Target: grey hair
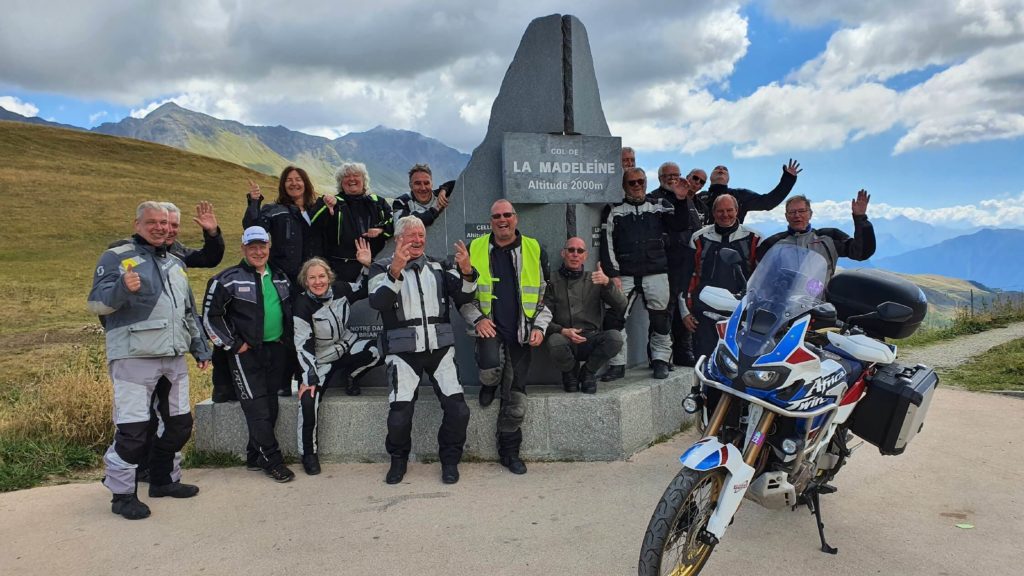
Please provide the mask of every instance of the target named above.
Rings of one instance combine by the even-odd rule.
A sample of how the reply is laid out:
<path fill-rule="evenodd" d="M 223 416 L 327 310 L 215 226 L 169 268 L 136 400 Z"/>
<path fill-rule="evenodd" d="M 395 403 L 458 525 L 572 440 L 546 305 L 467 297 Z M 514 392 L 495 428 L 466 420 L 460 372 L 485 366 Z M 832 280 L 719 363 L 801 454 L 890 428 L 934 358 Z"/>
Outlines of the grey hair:
<path fill-rule="evenodd" d="M 419 228 L 425 230 L 425 226 L 422 220 L 418 216 L 410 215 L 401 218 L 394 224 L 394 236 L 396 239 L 401 237 L 405 233 L 408 228 Z"/>
<path fill-rule="evenodd" d="M 788 211 L 790 206 L 793 202 L 800 201 L 805 202 L 808 210 L 811 210 L 811 202 L 806 196 L 802 195 L 794 195 L 786 200 L 785 205 L 785 210 Z"/>
<path fill-rule="evenodd" d="M 335 173 L 336 187 L 338 194 L 344 193 L 342 186 L 342 182 L 345 176 L 352 173 L 361 174 L 363 181 L 363 194 L 371 194 L 370 181 L 371 181 L 365 164 L 360 162 L 344 162 Z"/>
<path fill-rule="evenodd" d="M 303 264 L 300 270 L 298 278 L 300 286 L 304 289 L 308 289 L 307 280 L 307 276 L 310 269 L 315 266 L 322 266 L 326 271 L 329 284 L 333 284 L 336 278 L 335 274 L 329 264 L 323 259 L 319 257 L 312 257 Z"/>
<path fill-rule="evenodd" d="M 173 203 L 169 202 L 160 202 L 161 206 L 170 214 L 175 214 L 180 216 L 181 212 L 179 208 Z"/>
<path fill-rule="evenodd" d="M 146 210 L 154 210 L 156 211 L 167 212 L 167 208 L 161 202 L 153 201 L 144 201 L 137 206 L 135 220 L 141 220 Z"/>
<path fill-rule="evenodd" d="M 628 152 L 626 151 L 633 153 L 635 156 L 635 150 L 631 147 L 627 147 L 629 146 L 625 147 L 622 147 L 621 150 L 623 152 Z"/>
<path fill-rule="evenodd" d="M 715 198 L 713 203 L 712 210 L 715 210 L 720 202 L 721 201 L 726 198 L 730 199 L 733 203 L 735 208 L 739 210 L 738 200 L 733 196 L 729 194 L 722 194 Z"/>
<path fill-rule="evenodd" d="M 666 168 L 673 167 L 681 171 L 677 163 L 671 162 L 666 162 L 661 164 L 658 170 L 658 176 L 661 177 Z"/>

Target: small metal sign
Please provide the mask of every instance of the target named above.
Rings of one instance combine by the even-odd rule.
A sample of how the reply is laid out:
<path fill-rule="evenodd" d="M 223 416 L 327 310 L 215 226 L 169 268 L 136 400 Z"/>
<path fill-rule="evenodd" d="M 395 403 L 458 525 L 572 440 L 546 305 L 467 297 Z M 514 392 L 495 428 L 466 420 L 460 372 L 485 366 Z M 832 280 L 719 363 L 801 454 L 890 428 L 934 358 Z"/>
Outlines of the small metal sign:
<path fill-rule="evenodd" d="M 621 141 L 620 137 L 552 135 L 529 133 L 505 133 L 503 143 L 503 168 L 505 197 L 513 202 L 540 203 L 600 204 L 621 201 L 623 194 L 621 186 Z"/>

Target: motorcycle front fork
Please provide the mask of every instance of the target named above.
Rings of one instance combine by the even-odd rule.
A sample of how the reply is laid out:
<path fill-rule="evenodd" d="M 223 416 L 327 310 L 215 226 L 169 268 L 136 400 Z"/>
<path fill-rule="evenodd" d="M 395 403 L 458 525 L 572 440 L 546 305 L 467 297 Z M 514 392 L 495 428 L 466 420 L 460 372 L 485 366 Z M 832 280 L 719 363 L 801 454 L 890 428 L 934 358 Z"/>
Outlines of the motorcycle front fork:
<path fill-rule="evenodd" d="M 755 432 L 743 448 L 743 459 L 746 464 L 753 467 L 760 454 L 775 418 L 776 414 L 768 410 L 763 410 Z M 704 436 L 716 436 L 722 427 L 734 399 L 731 395 L 722 393 L 714 411 L 709 419 L 708 424 L 704 432 Z"/>

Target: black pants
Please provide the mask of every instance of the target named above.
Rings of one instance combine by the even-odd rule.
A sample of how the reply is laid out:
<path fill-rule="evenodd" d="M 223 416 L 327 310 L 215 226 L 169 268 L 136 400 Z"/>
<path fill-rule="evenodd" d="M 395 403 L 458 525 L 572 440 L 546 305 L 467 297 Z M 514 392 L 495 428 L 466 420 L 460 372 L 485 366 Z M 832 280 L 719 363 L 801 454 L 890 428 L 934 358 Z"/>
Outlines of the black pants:
<path fill-rule="evenodd" d="M 231 359 L 231 369 L 234 383 L 241 407 L 245 416 L 249 434 L 247 449 L 247 460 L 249 464 L 257 463 L 267 468 L 279 465 L 283 460 L 275 434 L 275 427 L 278 415 L 278 398 L 276 391 L 291 378 L 288 348 L 280 342 L 266 342 L 242 354 L 233 355 Z"/>
<path fill-rule="evenodd" d="M 687 248 L 684 252 L 685 258 L 670 260 L 669 271 L 669 277 L 670 295 L 669 309 L 671 320 L 671 326 L 673 361 L 677 364 L 694 355 L 692 334 L 686 329 L 682 321 L 682 317 L 679 312 L 679 296 L 686 293 L 693 270 L 693 252 Z"/>
<path fill-rule="evenodd" d="M 411 436 L 415 403 L 418 398 L 418 383 L 425 374 L 442 408 L 443 416 L 437 437 L 439 458 L 442 464 L 457 464 L 461 459 L 465 443 L 470 414 L 461 386 L 457 381 L 457 369 L 454 363 L 454 352 L 450 346 L 431 352 L 393 354 L 388 356 L 388 385 L 392 390 L 390 407 L 387 424 L 388 432 L 385 442 L 386 450 L 393 459 L 407 459 L 411 450 Z M 400 400 L 406 394 L 400 394 L 400 390 L 406 390 L 409 385 L 416 386 L 411 400 Z M 399 383 L 398 378 L 415 379 L 414 382 Z"/>
<path fill-rule="evenodd" d="M 517 343 L 509 343 L 502 341 L 500 337 L 477 338 L 477 359 L 482 386 L 499 386 L 500 408 L 497 420 L 497 448 L 500 456 L 518 456 L 522 440 L 521 424 L 525 417 L 527 402 L 526 383 L 531 361 L 532 350 L 530 346 Z"/>
<path fill-rule="evenodd" d="M 583 333 L 587 340 L 579 344 L 573 344 L 565 337 L 560 334 L 552 334 L 548 336 L 546 342 L 551 360 L 562 373 L 575 372 L 579 362 L 586 362 L 586 367 L 591 373 L 595 373 L 607 364 L 620 350 L 623 344 L 621 333 L 616 330 L 607 330 Z"/>
<path fill-rule="evenodd" d="M 316 387 L 315 396 L 308 393 L 302 395 L 299 400 L 300 406 L 300 429 L 303 455 L 317 453 L 317 433 L 319 404 L 322 396 L 327 388 L 347 387 L 348 377 L 354 373 L 358 376 L 363 374 L 370 368 L 381 364 L 379 353 L 375 345 L 371 345 L 362 351 L 354 354 L 347 354 L 332 364 L 323 384 Z"/>
<path fill-rule="evenodd" d="M 231 367 L 230 353 L 220 348 L 215 347 L 212 356 L 212 400 L 216 403 L 230 401 L 236 401 L 238 398 L 233 382 Z"/>
<path fill-rule="evenodd" d="M 697 329 L 693 336 L 693 351 L 695 356 L 699 357 L 703 355 L 710 357 L 711 353 L 715 350 L 719 339 L 715 320 L 704 315 L 702 312 L 709 309 L 700 302 L 695 302 L 692 312 L 698 322 Z"/>

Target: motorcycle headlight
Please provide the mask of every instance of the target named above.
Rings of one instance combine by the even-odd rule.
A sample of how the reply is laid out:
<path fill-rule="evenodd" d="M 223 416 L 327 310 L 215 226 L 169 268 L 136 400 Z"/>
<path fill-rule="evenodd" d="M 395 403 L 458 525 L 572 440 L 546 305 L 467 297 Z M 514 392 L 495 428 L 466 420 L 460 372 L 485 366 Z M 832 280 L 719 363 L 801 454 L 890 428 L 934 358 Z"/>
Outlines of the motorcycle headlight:
<path fill-rule="evenodd" d="M 776 371 L 772 370 L 749 370 L 743 374 L 743 381 L 747 386 L 760 389 L 767 389 L 772 387 L 779 379 L 780 374 Z"/>
<path fill-rule="evenodd" d="M 725 346 L 720 346 L 715 355 L 716 365 L 723 374 L 730 379 L 735 379 L 738 373 L 738 363 Z"/>

